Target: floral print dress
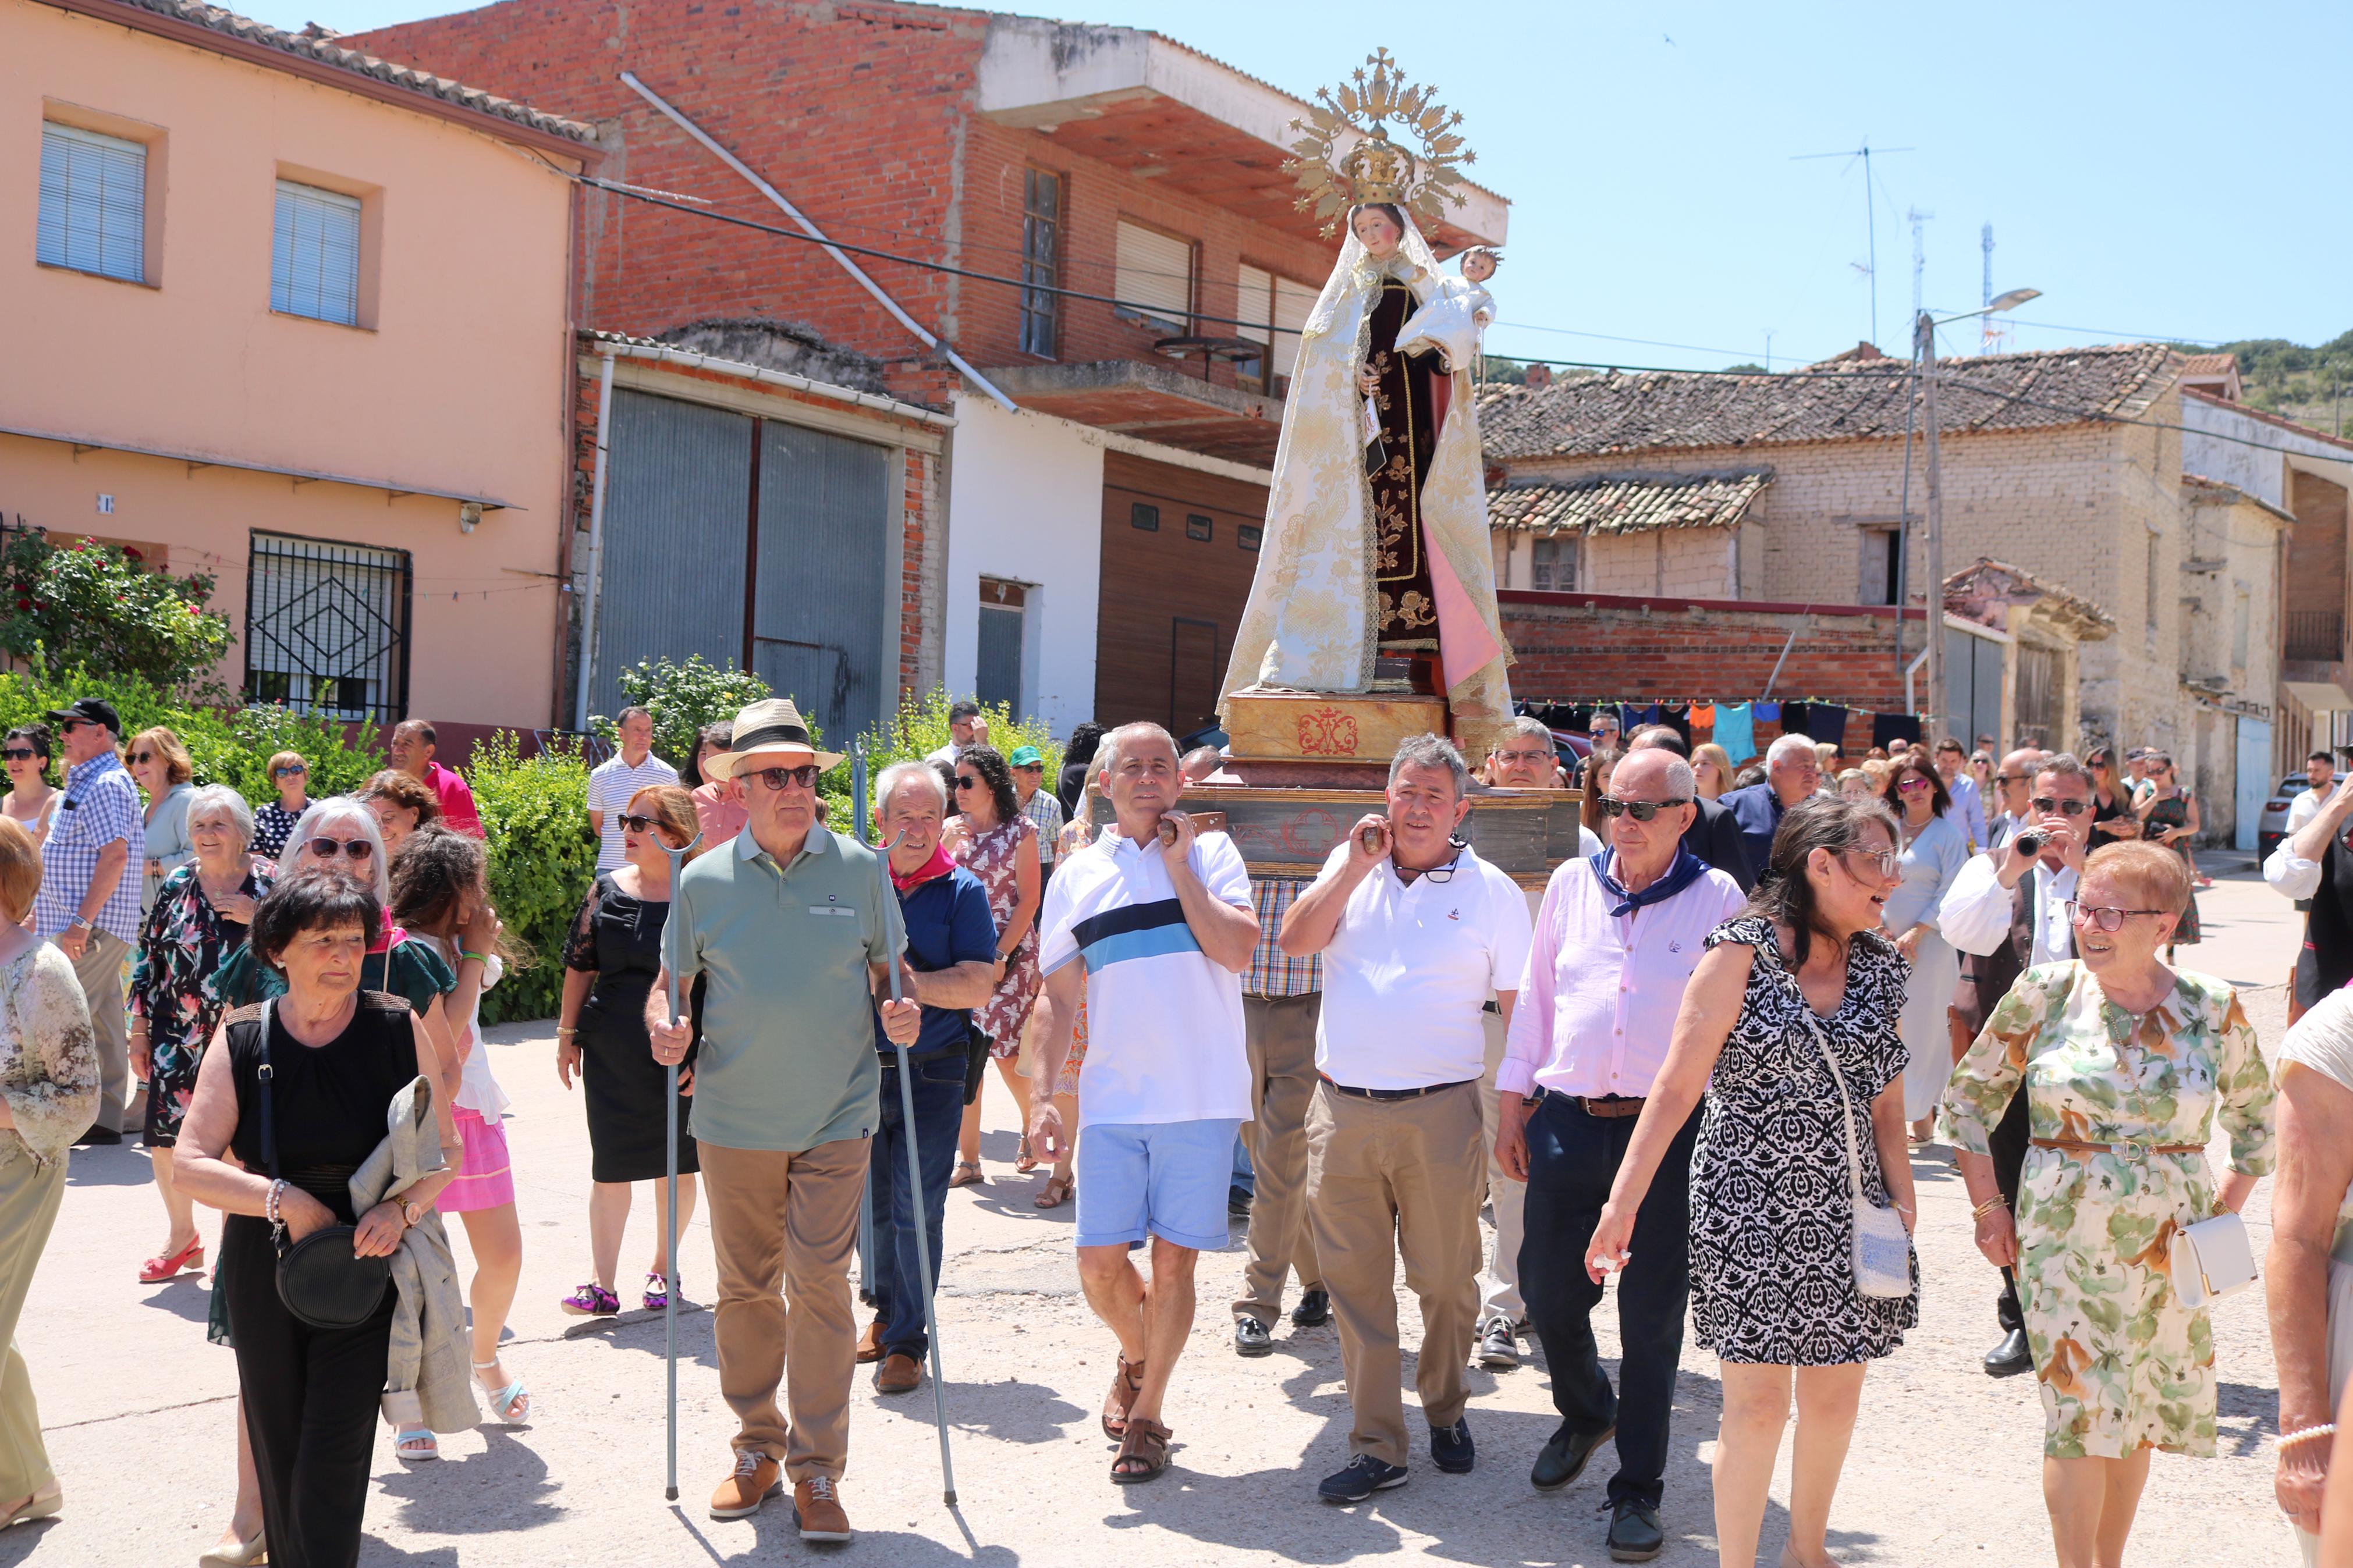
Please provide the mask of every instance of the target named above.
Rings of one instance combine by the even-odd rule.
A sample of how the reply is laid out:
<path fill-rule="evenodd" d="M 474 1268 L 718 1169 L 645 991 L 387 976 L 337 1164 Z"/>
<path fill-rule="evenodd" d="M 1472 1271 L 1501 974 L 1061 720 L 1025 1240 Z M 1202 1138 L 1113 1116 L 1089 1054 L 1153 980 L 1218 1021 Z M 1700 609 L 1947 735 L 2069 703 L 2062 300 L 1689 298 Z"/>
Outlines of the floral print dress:
<path fill-rule="evenodd" d="M 1017 816 L 983 833 L 963 835 L 950 846 L 952 857 L 981 882 L 999 933 L 1010 922 L 1018 902 L 1017 856 L 1022 841 L 1036 839 L 1037 828 L 1026 816 Z M 1038 960 L 1038 922 L 1034 914 L 989 1001 L 971 1013 L 971 1023 L 988 1038 L 992 1056 L 1008 1058 L 1018 1050 L 1021 1032 L 1034 1005 L 1042 979 Z"/>
<path fill-rule="evenodd" d="M 173 1145 L 192 1096 L 203 1053 L 224 1009 L 206 986 L 227 957 L 247 943 L 248 927 L 225 920 L 204 895 L 193 861 L 165 876 L 144 923 L 130 988 L 131 1015 L 146 1019 L 153 1058 L 144 1137 L 151 1146 Z M 274 869 L 267 861 L 251 861 L 238 891 L 259 901 L 273 885 Z"/>
<path fill-rule="evenodd" d="M 2021 1254 L 2016 1274 L 2046 1418 L 2047 1457 L 2123 1458 L 2147 1445 L 2203 1458 L 2215 1453 L 2217 1392 L 2209 1315 L 2184 1306 L 2170 1284 L 2169 1244 L 2178 1227 L 2212 1216 L 2216 1198 L 2202 1151 L 2218 1117 L 2231 1139 L 2230 1170 L 2259 1176 L 2274 1167 L 2274 1087 L 2233 987 L 2210 976 L 2178 971 L 2173 994 L 2146 1015 L 2133 1016 L 2107 1000 L 2091 971 L 2073 961 L 2029 968 L 2000 1002 L 1953 1074 L 1942 1102 L 1942 1134 L 1958 1148 L 1987 1155 L 1988 1133 L 2022 1088 L 2035 1139 L 2197 1146 L 2198 1152 L 2123 1155 L 2038 1146 L 2027 1149 L 2015 1219 Z"/>

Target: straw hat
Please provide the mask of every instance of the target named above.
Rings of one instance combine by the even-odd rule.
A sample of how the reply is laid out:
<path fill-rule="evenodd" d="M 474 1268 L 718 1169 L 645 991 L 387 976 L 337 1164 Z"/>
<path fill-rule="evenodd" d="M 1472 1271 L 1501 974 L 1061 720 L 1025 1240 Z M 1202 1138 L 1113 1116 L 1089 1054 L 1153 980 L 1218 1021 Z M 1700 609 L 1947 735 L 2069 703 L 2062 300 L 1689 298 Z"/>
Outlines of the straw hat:
<path fill-rule="evenodd" d="M 712 755 L 702 767 L 706 775 L 722 781 L 734 777 L 738 770 L 754 772 L 772 766 L 791 766 L 812 763 L 821 770 L 828 770 L 842 761 L 842 754 L 817 750 L 797 706 L 790 699 L 770 699 L 753 703 L 741 710 L 733 722 L 731 750 Z"/>

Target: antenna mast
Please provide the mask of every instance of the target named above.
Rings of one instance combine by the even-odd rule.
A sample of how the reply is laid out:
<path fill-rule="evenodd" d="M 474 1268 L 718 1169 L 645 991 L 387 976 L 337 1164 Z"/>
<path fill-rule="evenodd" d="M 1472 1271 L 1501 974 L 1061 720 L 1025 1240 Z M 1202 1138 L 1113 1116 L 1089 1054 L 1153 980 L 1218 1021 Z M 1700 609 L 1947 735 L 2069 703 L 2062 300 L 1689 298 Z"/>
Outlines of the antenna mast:
<path fill-rule="evenodd" d="M 1912 314 L 1916 319 L 1923 307 L 1923 279 L 1925 265 L 1924 226 L 1936 215 L 1915 208 L 1907 209 L 1906 216 L 1912 230 Z"/>
<path fill-rule="evenodd" d="M 1988 221 L 1981 228 L 1982 276 L 1982 306 L 1990 306 L 1994 297 L 1993 281 L 1993 254 L 1995 247 L 1992 225 Z M 1979 354 L 1992 353 L 2008 346 L 2008 330 L 1997 323 L 1998 318 L 1990 313 L 1981 317 Z"/>
<path fill-rule="evenodd" d="M 1860 160 L 1863 166 L 1866 211 L 1867 262 L 1856 266 L 1870 281 L 1870 340 L 1875 346 L 1878 336 L 1877 319 L 1875 225 L 1875 208 L 1870 160 L 1875 153 L 1883 155 L 1915 151 L 1912 147 L 1873 149 L 1866 139 L 1856 149 L 1816 154 L 1795 155 L 1791 161 L 1808 161 L 1833 157 L 1848 158 L 1850 169 L 1854 160 Z"/>

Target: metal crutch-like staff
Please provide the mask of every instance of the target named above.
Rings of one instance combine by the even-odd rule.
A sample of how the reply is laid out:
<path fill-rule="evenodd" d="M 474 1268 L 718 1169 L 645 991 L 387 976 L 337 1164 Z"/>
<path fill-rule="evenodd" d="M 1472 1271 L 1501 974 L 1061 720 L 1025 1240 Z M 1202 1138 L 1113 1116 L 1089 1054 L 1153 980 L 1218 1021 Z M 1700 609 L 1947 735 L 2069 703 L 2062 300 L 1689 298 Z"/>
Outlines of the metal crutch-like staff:
<path fill-rule="evenodd" d="M 929 1350 L 935 1423 L 940 1450 L 945 1505 L 953 1509 L 957 1503 L 944 1408 L 940 1342 L 933 1300 L 934 1286 L 929 1258 L 928 1229 L 914 1128 L 915 1118 L 907 1047 L 893 1041 L 907 1149 L 908 1179 L 916 1235 L 916 1251 Z M 866 760 L 862 742 L 855 749 L 853 787 L 859 834 L 863 841 L 868 823 Z M 878 905 L 878 913 L 885 912 L 897 899 L 889 879 L 888 855 L 904 837 L 903 833 L 887 844 L 876 843 L 878 898 L 890 901 Z M 899 954 L 889 959 L 890 992 L 893 1004 L 902 1001 Z"/>
<path fill-rule="evenodd" d="M 667 1452 L 666 1500 L 678 1500 L 678 1403 L 676 1315 L 679 1289 L 678 1147 L 679 1067 L 675 1063 L 666 1066 L 666 1129 L 667 1257 L 669 1264 L 664 1313 L 667 1378 Z M 674 1028 L 681 1021 L 681 991 L 677 963 L 679 919 L 678 878 L 684 860 L 701 843 L 702 835 L 700 831 L 685 847 L 673 849 L 656 837 L 670 862 L 671 900 L 663 934 L 669 1022 Z"/>

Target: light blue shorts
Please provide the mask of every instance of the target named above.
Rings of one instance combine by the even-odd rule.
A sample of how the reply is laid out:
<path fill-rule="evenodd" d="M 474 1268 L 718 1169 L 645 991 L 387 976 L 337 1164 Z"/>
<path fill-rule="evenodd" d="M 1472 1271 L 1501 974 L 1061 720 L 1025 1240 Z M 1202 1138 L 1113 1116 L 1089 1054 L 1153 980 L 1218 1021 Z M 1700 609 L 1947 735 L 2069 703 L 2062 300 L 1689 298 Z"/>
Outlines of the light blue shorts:
<path fill-rule="evenodd" d="M 1080 1136 L 1074 1167 L 1077 1194 L 1076 1246 L 1122 1246 L 1143 1241 L 1148 1234 L 1200 1252 L 1221 1250 L 1228 1246 L 1228 1201 L 1239 1120 L 1218 1120 L 1153 1123 L 1088 1123 Z"/>

